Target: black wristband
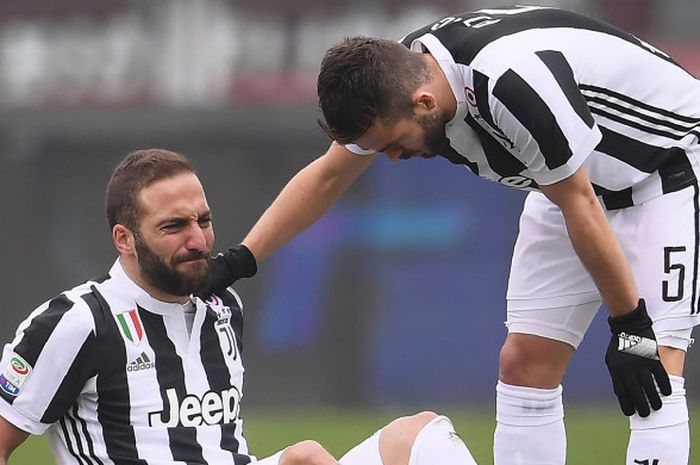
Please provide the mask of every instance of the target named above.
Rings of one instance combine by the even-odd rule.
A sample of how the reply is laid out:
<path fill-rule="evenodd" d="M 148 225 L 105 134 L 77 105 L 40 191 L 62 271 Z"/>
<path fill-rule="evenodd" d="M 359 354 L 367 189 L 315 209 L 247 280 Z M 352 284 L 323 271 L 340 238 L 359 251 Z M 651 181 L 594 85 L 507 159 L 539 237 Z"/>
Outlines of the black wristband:
<path fill-rule="evenodd" d="M 244 244 L 240 244 L 231 248 L 222 254 L 223 259 L 235 280 L 242 278 L 248 278 L 254 276 L 257 272 L 257 265 L 256 260 L 251 251 Z"/>
<path fill-rule="evenodd" d="M 630 313 L 616 317 L 608 317 L 608 322 L 612 333 L 617 334 L 624 332 L 635 334 L 639 334 L 646 330 L 652 326 L 652 321 L 648 315 L 646 308 L 644 299 L 639 299 L 637 308 Z"/>

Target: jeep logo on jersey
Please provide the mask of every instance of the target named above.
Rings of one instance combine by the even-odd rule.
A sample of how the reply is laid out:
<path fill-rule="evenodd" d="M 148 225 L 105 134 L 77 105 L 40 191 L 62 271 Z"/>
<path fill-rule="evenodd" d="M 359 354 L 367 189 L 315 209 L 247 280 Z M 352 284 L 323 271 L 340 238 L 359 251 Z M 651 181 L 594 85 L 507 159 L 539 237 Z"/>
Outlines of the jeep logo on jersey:
<path fill-rule="evenodd" d="M 220 392 L 209 391 L 204 394 L 201 399 L 195 395 L 189 395 L 180 401 L 174 388 L 166 389 L 168 404 L 161 412 L 153 412 L 149 414 L 149 426 L 154 427 L 194 427 L 204 425 L 211 425 L 231 423 L 238 418 L 240 407 L 240 393 L 236 387 L 231 387 Z"/>
<path fill-rule="evenodd" d="M 31 373 L 32 367 L 20 356 L 16 353 L 13 352 L 7 364 L 0 375 L 0 389 L 11 396 L 17 396 Z"/>
<path fill-rule="evenodd" d="M 137 309 L 131 309 L 131 310 L 117 314 L 116 317 L 120 330 L 125 338 L 137 345 L 143 340 L 144 334 L 143 328 Z"/>

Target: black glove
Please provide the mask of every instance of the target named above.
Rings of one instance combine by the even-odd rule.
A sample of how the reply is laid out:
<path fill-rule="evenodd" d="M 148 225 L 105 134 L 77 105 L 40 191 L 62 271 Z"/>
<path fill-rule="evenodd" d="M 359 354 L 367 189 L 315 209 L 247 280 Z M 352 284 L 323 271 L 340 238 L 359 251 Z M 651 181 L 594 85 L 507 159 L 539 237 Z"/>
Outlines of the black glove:
<path fill-rule="evenodd" d="M 206 301 L 213 294 L 220 293 L 239 279 L 251 277 L 255 275 L 257 271 L 257 266 L 255 258 L 248 248 L 242 244 L 239 245 L 217 255 L 210 260 L 209 274 L 207 284 L 204 288 L 197 291 L 195 295 Z"/>
<path fill-rule="evenodd" d="M 621 409 L 625 415 L 630 416 L 636 412 L 643 418 L 650 414 L 650 406 L 655 410 L 659 410 L 663 404 L 655 385 L 658 385 L 660 393 L 666 396 L 671 394 L 671 387 L 668 375 L 659 359 L 657 345 L 654 333 L 652 329 L 652 322 L 647 313 L 644 300 L 640 298 L 638 306 L 633 312 L 616 318 L 609 317 L 608 322 L 613 334 L 607 349 L 605 360 L 612 379 L 614 391 L 618 398 Z"/>

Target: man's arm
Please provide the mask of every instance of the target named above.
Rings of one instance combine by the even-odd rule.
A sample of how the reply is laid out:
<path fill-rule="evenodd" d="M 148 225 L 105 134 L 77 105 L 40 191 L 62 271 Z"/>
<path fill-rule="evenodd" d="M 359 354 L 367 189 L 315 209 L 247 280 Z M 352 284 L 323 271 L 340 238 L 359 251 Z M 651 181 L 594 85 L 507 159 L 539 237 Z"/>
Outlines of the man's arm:
<path fill-rule="evenodd" d="M 12 452 L 21 444 L 22 444 L 30 434 L 18 428 L 0 416 L 0 465 L 6 465 Z"/>
<path fill-rule="evenodd" d="M 343 146 L 333 142 L 325 154 L 304 168 L 291 179 L 272 204 L 264 213 L 241 244 L 230 248 L 214 257 L 210 263 L 209 276 L 206 286 L 194 293 L 205 301 L 213 294 L 218 294 L 239 279 L 251 277 L 257 273 L 257 261 L 265 258 L 319 219 L 376 157 L 376 155 L 357 156 Z"/>
<path fill-rule="evenodd" d="M 569 237 L 576 252 L 583 264 L 590 273 L 606 304 L 612 317 L 624 315 L 636 309 L 639 297 L 631 270 L 622 248 L 609 223 L 601 205 L 594 192 L 587 174 L 584 168 L 579 168 L 572 176 L 554 184 L 541 187 L 542 192 L 553 202 L 560 207 L 565 219 Z"/>
<path fill-rule="evenodd" d="M 657 344 L 651 320 L 647 313 L 644 301 L 639 298 L 630 267 L 621 247 L 594 192 L 584 168 L 579 168 L 571 177 L 554 184 L 541 187 L 543 193 L 561 208 L 565 219 L 569 237 L 578 256 L 591 275 L 610 312 L 608 320 L 612 334 L 607 350 L 605 360 L 623 413 L 629 416 L 636 412 L 643 417 L 650 415 L 650 407 L 657 411 L 663 405 L 656 387 L 664 395 L 671 395 L 670 379 L 659 359 Z"/>
<path fill-rule="evenodd" d="M 341 145 L 333 142 L 325 154 L 304 168 L 291 179 L 271 205 L 260 218 L 242 242 L 252 253 L 257 261 L 267 257 L 298 234 L 316 222 L 349 187 L 360 174 L 376 159 L 376 155 L 357 156 Z"/>

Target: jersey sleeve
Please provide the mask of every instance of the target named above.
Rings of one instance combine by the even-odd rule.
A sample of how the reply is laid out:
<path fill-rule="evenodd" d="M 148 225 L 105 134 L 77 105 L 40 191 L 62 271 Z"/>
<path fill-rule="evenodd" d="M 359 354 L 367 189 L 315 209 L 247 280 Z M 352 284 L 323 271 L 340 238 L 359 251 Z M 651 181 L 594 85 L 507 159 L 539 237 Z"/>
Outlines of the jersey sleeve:
<path fill-rule="evenodd" d="M 562 52 L 546 50 L 533 53 L 514 63 L 494 80 L 474 69 L 474 89 L 484 122 L 492 127 L 497 136 L 501 136 L 507 149 L 527 167 L 531 177 L 540 185 L 550 185 L 571 176 L 583 163 L 600 141 L 602 136 L 578 87 L 573 71 Z M 489 100 L 484 106 L 484 98 Z"/>
<path fill-rule="evenodd" d="M 41 434 L 64 415 L 69 408 L 74 405 L 87 380 L 94 375 L 95 343 L 94 319 L 88 306 L 76 295 L 62 294 L 36 309 L 20 326 L 13 341 L 5 345 L 0 362 L 0 415 L 20 429 L 32 434 Z"/>

